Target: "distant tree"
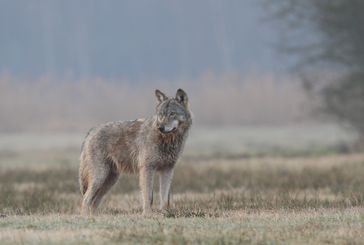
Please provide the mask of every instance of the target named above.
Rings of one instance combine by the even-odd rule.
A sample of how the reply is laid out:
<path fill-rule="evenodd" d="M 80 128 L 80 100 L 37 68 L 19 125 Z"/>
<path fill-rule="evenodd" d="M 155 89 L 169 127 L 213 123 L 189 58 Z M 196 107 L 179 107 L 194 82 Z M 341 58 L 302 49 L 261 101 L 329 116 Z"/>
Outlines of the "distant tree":
<path fill-rule="evenodd" d="M 273 15 L 273 19 L 279 23 L 282 31 L 282 41 L 280 46 L 281 50 L 298 58 L 293 69 L 301 75 L 305 86 L 308 90 L 321 96 L 323 110 L 338 119 L 349 124 L 360 134 L 362 144 L 364 140 L 364 13 L 364 0 L 279 0 L 275 1 L 263 0 L 268 9 Z"/>

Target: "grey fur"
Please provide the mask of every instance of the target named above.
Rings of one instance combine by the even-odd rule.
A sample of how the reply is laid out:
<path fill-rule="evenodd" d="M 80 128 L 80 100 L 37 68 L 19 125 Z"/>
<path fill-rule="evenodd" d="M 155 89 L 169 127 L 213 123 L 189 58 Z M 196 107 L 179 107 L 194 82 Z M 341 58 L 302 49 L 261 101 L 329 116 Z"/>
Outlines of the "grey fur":
<path fill-rule="evenodd" d="M 102 198 L 114 184 L 122 172 L 135 173 L 139 173 L 139 179 L 143 202 L 143 213 L 148 213 L 151 209 L 151 203 L 153 198 L 152 187 L 155 173 L 159 173 L 160 185 L 160 208 L 164 209 L 168 207 L 170 186 L 172 180 L 174 167 L 182 151 L 190 127 L 192 123 L 192 119 L 188 104 L 188 98 L 186 93 L 182 89 L 178 89 L 175 98 L 169 98 L 156 89 L 156 96 L 158 100 L 158 104 L 156 108 L 156 114 L 147 119 L 141 119 L 133 121 L 117 122 L 110 122 L 91 129 L 87 135 L 83 144 L 80 160 L 79 179 L 81 193 L 83 197 L 81 212 L 84 214 L 92 214 L 98 206 Z"/>

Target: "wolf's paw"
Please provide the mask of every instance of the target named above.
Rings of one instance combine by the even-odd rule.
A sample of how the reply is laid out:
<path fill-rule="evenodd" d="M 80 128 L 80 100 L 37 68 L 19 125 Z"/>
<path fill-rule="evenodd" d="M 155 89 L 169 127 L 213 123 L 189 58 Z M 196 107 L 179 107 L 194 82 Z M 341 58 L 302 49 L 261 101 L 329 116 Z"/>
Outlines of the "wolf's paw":
<path fill-rule="evenodd" d="M 175 218 L 176 216 L 175 210 L 167 208 L 163 209 L 160 209 L 159 212 L 162 216 L 163 214 L 163 217 L 168 218 Z"/>

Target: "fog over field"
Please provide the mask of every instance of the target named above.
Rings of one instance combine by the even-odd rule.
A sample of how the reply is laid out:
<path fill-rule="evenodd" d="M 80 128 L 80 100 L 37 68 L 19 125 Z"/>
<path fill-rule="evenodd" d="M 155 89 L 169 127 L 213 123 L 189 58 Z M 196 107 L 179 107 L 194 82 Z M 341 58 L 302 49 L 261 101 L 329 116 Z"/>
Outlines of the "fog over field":
<path fill-rule="evenodd" d="M 115 80 L 105 80 L 99 79 L 89 80 L 61 81 L 57 82 L 48 78 L 24 81 L 10 76 L 0 76 L 0 108 L 2 112 L 0 131 L 25 131 L 29 130 L 42 131 L 60 131 L 75 130 L 84 131 L 91 126 L 109 121 L 128 120 L 151 116 L 154 112 L 157 101 L 154 92 L 157 87 L 173 97 L 177 88 L 182 87 L 189 95 L 191 109 L 194 114 L 194 123 L 198 125 L 216 125 L 220 126 L 237 125 L 252 125 L 287 124 L 298 123 L 312 120 L 315 102 L 309 100 L 299 83 L 290 77 L 256 74 L 243 77 L 237 74 L 215 75 L 211 73 L 194 80 L 179 80 L 176 84 L 165 81 L 153 81 L 142 86 L 133 86 L 126 82 Z"/>
<path fill-rule="evenodd" d="M 356 25 L 363 22 L 364 4 L 359 1 L 339 0 L 335 1 L 263 0 L 196 1 L 192 0 L 107 0 L 1 0 L 0 8 L 0 244 L 329 244 L 362 244 L 364 240 L 364 116 L 363 55 L 363 29 Z M 155 177 L 152 214 L 143 215 L 138 175 L 122 173 L 93 216 L 80 216 L 81 196 L 79 182 L 79 173 L 81 145 L 90 128 L 111 121 L 123 121 L 154 116 L 157 107 L 156 88 L 173 98 L 180 87 L 187 92 L 189 107 L 193 114 L 193 123 L 182 154 L 176 164 L 170 194 L 170 208 L 159 210 L 159 178 Z M 185 99 L 178 102 L 185 106 Z"/>
<path fill-rule="evenodd" d="M 150 79 L 166 79 L 170 80 L 195 78 L 208 71 L 220 73 L 238 72 L 242 74 L 247 73 L 254 69 L 269 71 L 280 70 L 288 64 L 282 60 L 277 63 L 269 44 L 278 40 L 278 35 L 269 22 L 262 25 L 262 20 L 266 15 L 258 1 L 250 0 L 241 1 L 237 0 L 223 2 L 211 0 L 203 1 L 174 1 L 156 0 L 152 2 L 146 0 L 134 1 L 126 1 L 110 0 L 106 2 L 94 0 L 44 0 L 26 1 L 0 1 L 0 31 L 2 35 L 0 46 L 0 73 L 7 72 L 27 79 L 47 75 L 69 79 L 79 79 L 101 77 L 108 79 L 119 78 L 128 79 L 141 84 Z"/>

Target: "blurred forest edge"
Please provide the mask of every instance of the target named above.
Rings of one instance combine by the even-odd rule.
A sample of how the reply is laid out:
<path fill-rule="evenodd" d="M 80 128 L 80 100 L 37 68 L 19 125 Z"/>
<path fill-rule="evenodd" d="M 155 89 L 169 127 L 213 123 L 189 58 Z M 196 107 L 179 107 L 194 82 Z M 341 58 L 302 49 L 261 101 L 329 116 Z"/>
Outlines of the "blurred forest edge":
<path fill-rule="evenodd" d="M 320 98 L 323 112 L 349 125 L 357 131 L 360 137 L 358 141 L 361 150 L 364 145 L 364 54 L 364 29 L 362 23 L 364 23 L 364 2 L 359 0 L 325 0 L 321 1 L 311 0 L 304 1 L 294 0 L 280 0 L 275 2 L 265 1 L 266 5 L 271 12 L 273 19 L 277 21 L 282 31 L 282 39 L 279 46 L 281 51 L 297 58 L 296 64 L 293 69 L 300 75 L 306 88 L 312 95 Z"/>
<path fill-rule="evenodd" d="M 0 72 L 8 72 L 18 76 L 37 77 L 47 74 L 58 77 L 91 78 L 98 76 L 106 78 L 125 77 L 133 81 L 152 77 L 173 79 L 178 78 L 193 78 L 210 69 L 220 73 L 235 71 L 246 73 L 252 67 L 260 67 L 269 71 L 285 65 L 276 62 L 266 41 L 275 39 L 277 33 L 269 26 L 260 24 L 259 16 L 263 15 L 261 6 L 255 0 L 235 1 L 196 1 L 192 0 L 176 1 L 155 0 L 125 1 L 111 0 L 106 5 L 104 1 L 92 0 L 68 1 L 61 0 L 16 1 L 0 1 L 0 32 L 2 36 L 0 47 Z"/>
<path fill-rule="evenodd" d="M 156 102 L 154 91 L 157 87 L 169 95 L 174 96 L 176 89 L 181 87 L 187 91 L 194 116 L 194 125 L 232 126 L 241 125 L 289 125 L 294 123 L 312 121 L 312 113 L 313 103 L 306 95 L 299 83 L 290 77 L 265 74 L 252 73 L 244 77 L 237 74 L 216 75 L 212 73 L 207 73 L 199 78 L 192 80 L 160 81 L 151 81 L 140 84 L 133 84 L 127 81 L 98 79 L 71 81 L 58 81 L 48 78 L 32 80 L 25 80 L 17 79 L 9 75 L 0 76 L 0 107 L 1 115 L 0 132 L 71 132 L 84 132 L 94 125 L 115 120 L 129 120 L 149 116 L 154 113 Z"/>

